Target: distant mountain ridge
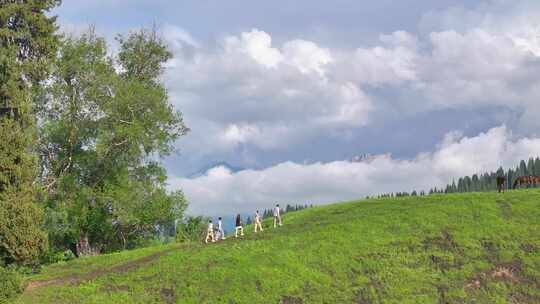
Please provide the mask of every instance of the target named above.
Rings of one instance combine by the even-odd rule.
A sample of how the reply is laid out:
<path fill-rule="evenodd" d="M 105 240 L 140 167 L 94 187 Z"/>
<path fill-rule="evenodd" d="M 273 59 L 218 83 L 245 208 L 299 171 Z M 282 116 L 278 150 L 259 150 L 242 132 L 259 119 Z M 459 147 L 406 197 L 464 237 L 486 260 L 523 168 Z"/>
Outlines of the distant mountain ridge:
<path fill-rule="evenodd" d="M 242 167 L 232 165 L 225 161 L 217 161 L 208 164 L 203 167 L 195 172 L 188 175 L 187 178 L 194 178 L 206 175 L 211 169 L 219 167 L 223 167 L 234 173 L 245 170 L 247 169 Z M 374 157 L 373 155 L 366 153 L 360 155 L 356 155 L 347 160 L 350 162 L 366 162 L 371 161 Z"/>
<path fill-rule="evenodd" d="M 245 168 L 237 166 L 232 165 L 225 161 L 217 161 L 209 164 L 203 167 L 197 171 L 187 176 L 189 178 L 195 178 L 206 175 L 211 169 L 219 167 L 223 167 L 234 173 L 244 170 L 245 170 Z"/>
<path fill-rule="evenodd" d="M 369 161 L 373 159 L 375 157 L 368 153 L 363 153 L 365 154 L 357 155 L 354 156 L 348 161 L 353 162 L 360 162 Z"/>

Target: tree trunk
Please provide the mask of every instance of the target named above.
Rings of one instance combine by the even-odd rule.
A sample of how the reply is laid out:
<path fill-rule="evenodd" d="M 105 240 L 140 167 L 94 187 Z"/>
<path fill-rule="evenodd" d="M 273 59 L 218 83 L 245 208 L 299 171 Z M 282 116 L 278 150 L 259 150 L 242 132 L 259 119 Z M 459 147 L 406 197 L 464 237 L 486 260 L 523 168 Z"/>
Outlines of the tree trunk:
<path fill-rule="evenodd" d="M 124 234 L 120 228 L 120 234 L 122 241 L 123 250 L 127 249 L 126 248 L 126 246 L 127 242 L 125 237 Z"/>
<path fill-rule="evenodd" d="M 75 254 L 79 257 L 88 256 L 98 255 L 100 252 L 99 246 L 92 246 L 89 241 L 87 233 L 83 233 L 83 234 L 76 245 L 76 249 L 77 253 Z"/>

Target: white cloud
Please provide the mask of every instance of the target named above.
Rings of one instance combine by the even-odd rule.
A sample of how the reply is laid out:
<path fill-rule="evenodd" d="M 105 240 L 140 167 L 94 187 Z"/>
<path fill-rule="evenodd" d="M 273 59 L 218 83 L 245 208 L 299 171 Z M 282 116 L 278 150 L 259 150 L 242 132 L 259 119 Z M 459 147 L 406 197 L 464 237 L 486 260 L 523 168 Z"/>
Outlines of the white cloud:
<path fill-rule="evenodd" d="M 370 46 L 359 46 L 353 49 L 338 48 L 299 38 L 276 42 L 270 33 L 258 29 L 227 36 L 215 45 L 200 42 L 178 27 L 165 27 L 165 36 L 175 52 L 175 59 L 170 63 L 165 80 L 173 101 L 184 114 L 193 131 L 177 144 L 189 155 L 201 155 L 221 159 L 223 154 L 239 150 L 263 152 L 286 151 L 296 146 L 310 144 L 316 139 L 349 136 L 373 121 L 380 123 L 394 119 L 407 119 L 420 113 L 450 109 L 459 111 L 465 110 L 501 108 L 516 115 L 516 120 L 496 119 L 522 134 L 531 134 L 531 130 L 539 127 L 540 103 L 540 85 L 537 80 L 540 73 L 540 37 L 540 5 L 528 4 L 524 1 L 488 1 L 473 9 L 459 7 L 426 14 L 420 24 L 424 32 L 413 33 L 402 30 L 380 35 L 377 44 Z M 246 153 L 252 159 L 258 156 Z"/>
<path fill-rule="evenodd" d="M 351 52 L 347 51 L 343 52 L 339 61 L 333 71 L 340 77 L 365 85 L 377 86 L 386 85 L 398 85 L 405 81 L 411 81 L 417 79 L 416 73 L 418 56 L 418 38 L 407 32 L 401 31 L 397 31 L 388 35 L 380 35 L 379 39 L 382 44 L 371 48 L 358 48 Z"/>
<path fill-rule="evenodd" d="M 234 173 L 223 167 L 214 168 L 207 175 L 192 179 L 178 178 L 171 180 L 171 188 L 182 188 L 190 202 L 189 212 L 213 215 L 252 212 L 258 208 L 267 208 L 276 202 L 287 203 L 307 203 L 320 204 L 360 198 L 378 193 L 426 189 L 436 186 L 443 186 L 460 176 L 496 170 L 500 166 L 508 167 L 515 165 L 517 161 L 540 154 L 540 138 L 526 138 L 514 139 L 505 126 L 497 127 L 473 137 L 462 137 L 459 132 L 450 132 L 433 153 L 420 153 L 416 158 L 409 160 L 394 159 L 389 155 L 377 155 L 364 162 L 336 161 L 325 163 L 303 164 L 285 162 L 263 170 L 246 170 Z"/>
<path fill-rule="evenodd" d="M 531 134 L 529 130 L 540 127 L 539 121 L 533 117 L 540 115 L 538 76 L 540 72 L 540 1 L 515 1 L 501 0 L 485 2 L 473 9 L 454 7 L 442 11 L 430 12 L 425 15 L 420 23 L 427 37 L 424 43 L 428 51 L 420 52 L 416 71 L 419 80 L 412 85 L 421 98 L 418 107 L 425 111 L 439 108 L 472 108 L 502 106 L 522 114 L 517 127 L 523 132 Z"/>
<path fill-rule="evenodd" d="M 171 25 L 165 25 L 162 31 L 164 36 L 167 37 L 168 46 L 171 48 L 173 52 L 177 52 L 179 50 L 183 49 L 186 45 L 194 47 L 200 47 L 200 43 L 196 39 L 192 37 L 190 33 L 184 29 L 177 26 Z"/>
<path fill-rule="evenodd" d="M 301 39 L 292 39 L 277 46 L 269 33 L 257 29 L 226 37 L 215 47 L 200 44 L 184 30 L 166 27 L 165 36 L 172 44 L 176 57 L 169 66 L 166 81 L 174 102 L 193 126 L 200 126 L 179 143 L 188 153 L 216 154 L 242 147 L 255 147 L 264 151 L 289 149 L 292 145 L 308 144 L 314 137 L 344 135 L 370 123 L 371 113 L 378 113 L 377 119 L 390 119 L 383 112 L 388 111 L 403 116 L 443 109 L 504 107 L 523 114 L 520 121 L 524 131 L 539 124 L 535 118 L 539 113 L 540 84 L 536 81 L 540 72 L 540 61 L 536 59 L 537 32 L 533 23 L 528 28 L 522 20 L 532 16 L 520 10 L 496 17 L 510 28 L 497 27 L 492 12 L 481 7 L 473 11 L 451 9 L 444 12 L 432 13 L 423 19 L 438 20 L 443 26 L 424 35 L 418 35 L 403 31 L 380 35 L 378 45 L 353 49 L 334 49 Z M 381 92 L 391 92 L 394 97 L 383 100 L 375 93 L 368 93 L 373 87 Z M 450 28 L 460 20 L 467 26 Z"/>
<path fill-rule="evenodd" d="M 270 149 L 278 147 L 283 144 L 283 141 L 275 140 L 281 137 L 286 138 L 289 134 L 289 129 L 284 126 L 263 126 L 247 124 L 240 125 L 234 124 L 230 124 L 224 131 L 221 136 L 221 140 L 234 146 L 241 144 L 253 143 L 253 144 L 264 149 Z"/>
<path fill-rule="evenodd" d="M 329 50 L 321 48 L 316 44 L 314 42 L 302 40 L 293 40 L 284 44 L 283 49 L 283 55 L 289 64 L 297 68 L 304 74 L 308 74 L 312 72 L 315 72 L 321 76 L 325 74 L 324 66 L 334 60 Z"/>
<path fill-rule="evenodd" d="M 258 63 L 267 67 L 272 68 L 276 67 L 283 59 L 281 52 L 277 49 L 272 47 L 272 39 L 268 33 L 254 29 L 250 32 L 246 32 L 242 33 L 240 38 L 235 36 L 226 37 L 224 45 L 225 52 L 230 53 L 241 52 L 248 55 Z"/>
<path fill-rule="evenodd" d="M 212 129 L 194 129 L 184 144 L 193 151 L 214 151 L 226 147 L 233 149 L 239 145 L 251 145 L 265 150 L 286 148 L 293 142 L 309 141 L 311 137 L 322 132 L 366 125 L 372 105 L 371 100 L 358 85 L 350 81 L 330 79 L 326 69 L 334 60 L 331 50 L 319 47 L 315 42 L 300 40 L 286 41 L 282 47 L 273 46 L 271 37 L 268 33 L 256 29 L 226 38 L 217 50 L 196 44 L 195 54 L 188 58 L 182 51 L 174 52 L 178 58 L 169 64 L 166 79 L 173 101 L 196 126 L 212 125 Z M 186 43 L 183 34 L 180 39 L 166 30 L 166 38 L 180 45 L 172 49 L 181 50 Z M 201 142 L 214 143 L 215 149 L 200 149 Z"/>
<path fill-rule="evenodd" d="M 420 68 L 420 83 L 427 100 L 434 106 L 446 107 L 498 105 L 516 106 L 526 104 L 530 77 L 538 72 L 528 70 L 528 55 L 518 49 L 510 38 L 503 36 L 495 35 L 481 29 L 474 29 L 463 34 L 453 31 L 435 32 L 430 34 L 431 53 L 423 58 L 423 64 Z M 522 80 L 521 84 L 514 83 L 517 79 Z"/>

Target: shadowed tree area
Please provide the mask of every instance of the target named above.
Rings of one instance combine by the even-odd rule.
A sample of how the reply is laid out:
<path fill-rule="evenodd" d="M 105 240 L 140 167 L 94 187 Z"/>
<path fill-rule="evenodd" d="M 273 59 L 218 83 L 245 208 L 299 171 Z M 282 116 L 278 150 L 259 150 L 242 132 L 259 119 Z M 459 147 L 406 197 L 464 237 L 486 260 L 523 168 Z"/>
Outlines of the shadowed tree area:
<path fill-rule="evenodd" d="M 56 29 L 55 18 L 47 16 L 47 12 L 57 5 L 59 1 L 47 0 L 43 1 L 3 0 L 0 3 L 0 303 L 4 302 L 21 291 L 21 279 L 13 267 L 34 264 L 47 247 L 46 233 L 41 229 L 42 213 L 37 204 L 36 177 L 38 162 L 36 151 L 37 135 L 35 109 L 35 101 L 42 83 L 47 77 L 58 46 L 58 38 L 55 33 Z"/>
<path fill-rule="evenodd" d="M 36 150 L 37 136 L 36 130 L 35 101 L 41 82 L 47 78 L 53 60 L 58 47 L 58 38 L 56 34 L 55 17 L 48 17 L 47 12 L 57 5 L 59 1 L 24 1 L 1 1 L 0 16 L 0 168 L 0 264 L 28 264 L 34 262 L 47 246 L 45 234 L 41 229 L 41 213 L 36 204 L 36 175 L 38 166 Z"/>

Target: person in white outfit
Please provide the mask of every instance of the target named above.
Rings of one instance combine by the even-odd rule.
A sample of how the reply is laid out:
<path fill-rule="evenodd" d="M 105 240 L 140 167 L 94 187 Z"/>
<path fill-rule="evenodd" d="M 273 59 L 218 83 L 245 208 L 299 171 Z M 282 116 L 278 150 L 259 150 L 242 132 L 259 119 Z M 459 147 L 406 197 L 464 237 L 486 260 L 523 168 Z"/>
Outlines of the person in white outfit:
<path fill-rule="evenodd" d="M 222 225 L 222 219 L 220 216 L 218 219 L 218 229 L 221 239 L 224 240 L 226 239 L 224 231 Z"/>
<path fill-rule="evenodd" d="M 258 210 L 257 210 L 255 214 L 254 224 L 255 228 L 254 232 L 255 232 L 256 234 L 258 227 L 261 232 L 263 231 L 261 220 L 261 217 Z"/>
<path fill-rule="evenodd" d="M 208 226 L 207 233 L 205 240 L 205 243 L 208 243 L 209 240 L 212 240 L 210 241 L 215 242 L 214 230 L 212 220 L 209 220 Z"/>
<path fill-rule="evenodd" d="M 279 204 L 277 204 L 273 211 L 273 218 L 274 216 L 273 225 L 275 229 L 277 226 L 278 223 L 280 227 L 281 225 L 282 227 L 282 222 L 280 214 L 280 209 Z"/>

